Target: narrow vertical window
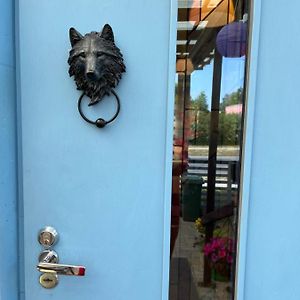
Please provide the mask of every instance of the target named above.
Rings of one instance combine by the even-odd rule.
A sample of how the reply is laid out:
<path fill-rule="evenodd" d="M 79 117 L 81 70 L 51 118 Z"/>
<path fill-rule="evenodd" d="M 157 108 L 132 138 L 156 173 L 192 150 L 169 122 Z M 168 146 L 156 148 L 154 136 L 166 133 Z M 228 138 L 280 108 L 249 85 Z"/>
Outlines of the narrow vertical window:
<path fill-rule="evenodd" d="M 221 300 L 234 299 L 234 287 L 235 279 L 240 180 L 242 133 L 245 103 L 245 73 L 247 54 L 248 20 L 248 0 L 178 0 L 177 52 L 176 57 L 176 84 L 174 122 L 173 157 L 172 202 L 170 280 L 169 300 Z"/>

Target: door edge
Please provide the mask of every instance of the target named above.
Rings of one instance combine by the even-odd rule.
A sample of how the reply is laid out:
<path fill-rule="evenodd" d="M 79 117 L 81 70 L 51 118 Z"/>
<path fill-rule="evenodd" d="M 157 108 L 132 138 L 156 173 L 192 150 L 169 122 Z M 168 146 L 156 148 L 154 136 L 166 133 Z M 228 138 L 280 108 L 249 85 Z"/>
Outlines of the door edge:
<path fill-rule="evenodd" d="M 169 292 L 169 278 L 170 256 L 170 237 L 171 215 L 171 204 L 172 174 L 173 143 L 173 126 L 174 104 L 175 91 L 176 49 L 177 7 L 177 0 L 170 0 L 169 3 L 170 7 L 169 22 L 169 48 L 167 81 L 167 92 L 166 97 L 167 103 L 165 133 L 165 144 L 164 187 L 164 198 L 163 226 L 162 273 L 162 285 L 161 300 L 168 300 Z"/>
<path fill-rule="evenodd" d="M 1 31 L 0 37 L 3 44 L 1 48 L 3 52 L 0 64 L 0 78 L 4 88 L 2 92 L 0 100 L 1 104 L 0 117 L 0 137 L 2 144 L 0 151 L 0 164 L 2 168 L 0 175 L 0 183 L 1 187 L 0 192 L 0 233 L 1 239 L 0 254 L 2 258 L 0 277 L 0 297 L 8 298 L 12 300 L 18 299 L 18 232 L 17 221 L 18 217 L 17 210 L 17 153 L 16 130 L 16 116 L 15 69 L 16 65 L 15 63 L 14 18 L 14 1 L 2 1 L 0 13 L 3 27 Z"/>
<path fill-rule="evenodd" d="M 255 107 L 257 75 L 260 34 L 261 6 L 261 0 L 252 0 L 250 3 L 250 15 L 248 55 L 247 64 L 246 79 L 245 123 L 243 133 L 244 138 L 242 148 L 241 179 L 241 189 L 239 199 L 240 206 L 238 220 L 238 231 L 237 236 L 238 240 L 237 249 L 236 278 L 235 285 L 235 294 L 234 299 L 243 300 L 246 298 L 245 293 L 247 260 L 248 224 L 250 210 L 251 178 L 252 157 L 255 115 Z"/>

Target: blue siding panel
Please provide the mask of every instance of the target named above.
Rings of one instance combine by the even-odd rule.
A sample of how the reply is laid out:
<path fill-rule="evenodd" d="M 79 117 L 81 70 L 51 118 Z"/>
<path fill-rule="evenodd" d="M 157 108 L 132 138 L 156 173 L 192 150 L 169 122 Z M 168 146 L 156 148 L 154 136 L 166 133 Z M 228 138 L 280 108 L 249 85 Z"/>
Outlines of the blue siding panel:
<path fill-rule="evenodd" d="M 300 296 L 300 288 L 298 275 L 300 264 L 298 256 L 300 252 L 300 237 L 298 221 L 300 213 L 299 190 L 300 143 L 299 134 L 300 122 L 299 113 L 300 109 L 299 92 L 299 74 L 300 58 L 299 54 L 300 40 L 300 30 L 298 13 L 300 6 L 300 2 L 296 0 L 289 1 L 285 12 L 282 0 L 262 1 L 261 10 L 259 45 L 257 60 L 257 68 L 255 102 L 255 115 L 253 121 L 253 131 L 251 167 L 251 182 L 249 178 L 250 195 L 249 200 L 248 223 L 247 238 L 244 296 L 240 295 L 239 299 L 252 300 L 298 300 Z"/>
<path fill-rule="evenodd" d="M 1 47 L 0 64 L 0 137 L 1 144 L 0 147 L 0 237 L 0 255 L 1 259 L 0 278 L 0 299 L 7 300 L 18 300 L 18 270 L 17 239 L 17 207 L 16 158 L 16 140 L 15 131 L 16 133 L 15 123 L 16 119 L 15 114 L 15 71 L 14 48 L 14 5 L 12 0 L 0 1 L 0 43 Z"/>

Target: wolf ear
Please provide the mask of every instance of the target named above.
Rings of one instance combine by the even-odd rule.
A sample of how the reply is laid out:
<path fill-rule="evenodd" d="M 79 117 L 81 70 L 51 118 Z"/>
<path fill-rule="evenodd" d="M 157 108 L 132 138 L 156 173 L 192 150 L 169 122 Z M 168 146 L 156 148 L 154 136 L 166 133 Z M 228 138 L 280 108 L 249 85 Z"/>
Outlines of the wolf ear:
<path fill-rule="evenodd" d="M 76 29 L 72 27 L 73 28 L 70 28 L 69 32 L 70 42 L 72 46 L 72 47 L 79 41 L 83 39 L 83 37 Z"/>
<path fill-rule="evenodd" d="M 113 31 L 110 25 L 109 24 L 105 24 L 102 30 L 101 37 L 112 42 L 114 42 L 114 36 Z"/>

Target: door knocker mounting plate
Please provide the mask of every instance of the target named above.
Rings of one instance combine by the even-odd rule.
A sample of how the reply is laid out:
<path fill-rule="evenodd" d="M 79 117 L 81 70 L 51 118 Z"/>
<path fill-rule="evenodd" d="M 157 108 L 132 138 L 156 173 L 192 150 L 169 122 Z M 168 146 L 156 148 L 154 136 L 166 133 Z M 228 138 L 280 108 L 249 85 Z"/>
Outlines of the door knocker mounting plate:
<path fill-rule="evenodd" d="M 83 119 L 87 122 L 95 125 L 99 128 L 102 128 L 116 119 L 120 110 L 120 100 L 114 89 L 120 81 L 123 72 L 126 72 L 126 68 L 124 63 L 123 56 L 120 50 L 115 44 L 113 31 L 110 25 L 107 24 L 103 26 L 102 32 L 92 32 L 82 35 L 74 28 L 70 28 L 69 32 L 72 49 L 70 50 L 68 62 L 70 66 L 68 75 L 73 76 L 78 90 L 83 91 L 78 101 L 78 110 Z M 81 103 L 84 96 L 86 96 L 90 98 L 89 106 L 95 105 L 104 98 L 104 96 L 108 95 L 113 94 L 117 102 L 117 110 L 113 117 L 107 121 L 102 118 L 93 121 L 85 116 L 81 108 Z"/>

